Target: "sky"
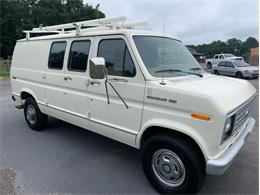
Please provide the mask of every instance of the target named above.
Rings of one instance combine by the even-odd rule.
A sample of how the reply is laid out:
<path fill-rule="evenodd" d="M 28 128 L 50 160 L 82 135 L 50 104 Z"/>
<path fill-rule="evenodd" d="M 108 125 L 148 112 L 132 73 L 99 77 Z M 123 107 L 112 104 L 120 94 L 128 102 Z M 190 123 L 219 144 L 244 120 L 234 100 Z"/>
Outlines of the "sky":
<path fill-rule="evenodd" d="M 216 40 L 220 40 L 225 41 L 230 38 L 238 38 L 243 41 L 250 36 L 252 36 L 258 39 L 259 35 L 259 9 L 258 0 L 155 0 L 84 0 L 84 2 L 95 6 L 100 3 L 99 9 L 106 14 L 106 17 L 126 16 L 128 20 L 135 21 L 147 21 L 149 26 L 147 28 L 154 31 L 163 32 L 163 25 L 165 25 L 165 32 L 174 37 L 181 39 L 186 44 L 192 44 L 196 45 L 205 43 L 209 43 Z"/>

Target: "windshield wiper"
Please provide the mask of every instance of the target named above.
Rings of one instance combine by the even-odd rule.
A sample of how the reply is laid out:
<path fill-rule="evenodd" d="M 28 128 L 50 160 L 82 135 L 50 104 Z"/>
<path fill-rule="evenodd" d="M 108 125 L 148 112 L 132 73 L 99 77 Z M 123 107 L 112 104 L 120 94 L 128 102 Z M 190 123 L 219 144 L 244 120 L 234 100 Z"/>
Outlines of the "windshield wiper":
<path fill-rule="evenodd" d="M 195 76 L 203 77 L 203 75 L 198 73 L 188 72 L 189 71 L 184 71 L 177 69 L 165 69 L 157 71 L 155 73 L 170 72 L 177 72 L 184 73 L 192 75 L 197 75 Z"/>

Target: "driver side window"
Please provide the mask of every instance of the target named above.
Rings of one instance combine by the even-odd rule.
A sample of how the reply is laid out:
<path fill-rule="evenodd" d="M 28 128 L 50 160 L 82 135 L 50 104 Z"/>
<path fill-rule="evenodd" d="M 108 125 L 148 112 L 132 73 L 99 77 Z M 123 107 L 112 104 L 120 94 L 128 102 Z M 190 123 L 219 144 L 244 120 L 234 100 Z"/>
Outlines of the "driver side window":
<path fill-rule="evenodd" d="M 136 74 L 136 70 L 125 41 L 122 39 L 106 39 L 100 41 L 98 51 L 98 57 L 102 57 L 105 59 L 106 67 L 108 71 L 108 75 L 120 76 L 127 77 L 134 77 Z"/>
<path fill-rule="evenodd" d="M 228 67 L 234 68 L 232 67 L 234 67 L 232 63 L 233 62 L 228 62 L 227 60 L 226 65 Z"/>

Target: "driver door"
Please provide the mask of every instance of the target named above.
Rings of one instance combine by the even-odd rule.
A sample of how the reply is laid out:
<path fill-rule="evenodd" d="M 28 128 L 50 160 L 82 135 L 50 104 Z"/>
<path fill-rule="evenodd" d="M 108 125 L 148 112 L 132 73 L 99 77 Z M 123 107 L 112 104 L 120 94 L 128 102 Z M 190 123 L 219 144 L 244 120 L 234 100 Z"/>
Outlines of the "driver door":
<path fill-rule="evenodd" d="M 92 129 L 97 132 L 101 130 L 104 135 L 113 136 L 111 131 L 117 132 L 122 136 L 122 132 L 128 133 L 132 135 L 136 135 L 140 128 L 142 115 L 144 90 L 145 86 L 145 82 L 143 77 L 139 70 L 126 38 L 122 35 L 112 36 L 100 36 L 95 38 L 95 46 L 92 57 L 102 57 L 105 59 L 106 67 L 108 71 L 108 79 L 112 84 L 115 89 L 120 95 L 128 106 L 127 108 L 109 84 L 108 87 L 108 92 L 110 103 L 108 103 L 105 85 L 104 81 L 96 82 L 91 82 L 91 77 L 89 83 L 90 109 L 90 120 L 93 122 Z"/>
<path fill-rule="evenodd" d="M 234 67 L 232 63 L 233 62 L 226 61 L 226 71 L 227 75 L 231 76 L 235 76 L 236 72 Z"/>

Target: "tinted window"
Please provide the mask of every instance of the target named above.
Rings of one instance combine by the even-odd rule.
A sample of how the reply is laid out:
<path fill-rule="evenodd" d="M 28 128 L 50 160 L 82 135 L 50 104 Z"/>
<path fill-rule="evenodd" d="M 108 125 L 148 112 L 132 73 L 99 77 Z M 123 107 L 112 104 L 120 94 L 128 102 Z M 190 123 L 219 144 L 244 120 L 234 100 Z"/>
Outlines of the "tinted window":
<path fill-rule="evenodd" d="M 218 55 L 217 56 L 216 54 L 215 59 L 218 59 Z"/>
<path fill-rule="evenodd" d="M 135 67 L 132 60 L 129 52 L 124 40 L 120 39 L 116 39 L 112 40 L 102 40 L 99 45 L 98 56 L 99 57 L 104 57 L 106 63 L 106 67 L 109 75 L 121 76 L 130 77 L 134 77 L 136 72 Z"/>
<path fill-rule="evenodd" d="M 224 59 L 224 56 L 222 55 L 221 54 L 220 59 Z"/>
<path fill-rule="evenodd" d="M 66 42 L 56 42 L 52 44 L 50 53 L 49 58 L 49 60 L 48 67 L 52 69 L 62 69 L 63 65 L 65 50 L 66 46 Z"/>
<path fill-rule="evenodd" d="M 71 46 L 69 58 L 68 65 L 68 69 L 74 71 L 86 71 L 87 67 L 88 55 L 89 55 L 90 41 L 74 41 Z"/>

